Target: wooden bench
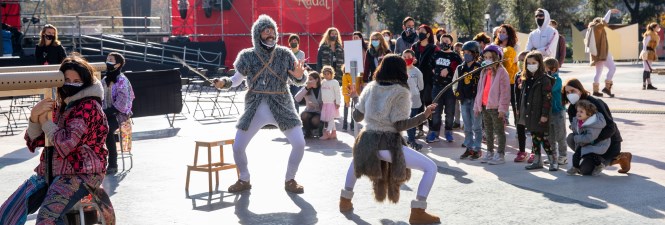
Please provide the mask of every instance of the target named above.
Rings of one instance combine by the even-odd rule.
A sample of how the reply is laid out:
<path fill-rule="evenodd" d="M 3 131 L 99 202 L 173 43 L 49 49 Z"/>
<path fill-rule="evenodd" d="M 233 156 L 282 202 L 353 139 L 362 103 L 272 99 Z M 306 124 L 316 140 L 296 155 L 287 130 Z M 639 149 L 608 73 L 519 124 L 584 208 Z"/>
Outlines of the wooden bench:
<path fill-rule="evenodd" d="M 191 171 L 208 172 L 209 190 L 209 199 L 211 199 L 213 191 L 212 186 L 212 174 L 214 171 L 216 179 L 215 190 L 218 190 L 219 186 L 219 171 L 223 170 L 232 169 L 236 169 L 236 173 L 239 179 L 239 171 L 236 165 L 231 163 L 224 163 L 223 145 L 232 145 L 234 142 L 233 138 L 228 140 L 214 141 L 195 141 L 196 143 L 195 147 L 194 164 L 187 166 L 187 170 L 186 185 L 185 189 L 187 198 L 189 195 L 189 191 L 190 175 Z M 207 147 L 207 164 L 199 165 L 198 162 L 198 155 L 200 147 Z M 212 148 L 218 146 L 219 146 L 220 156 L 219 162 L 212 162 Z"/>

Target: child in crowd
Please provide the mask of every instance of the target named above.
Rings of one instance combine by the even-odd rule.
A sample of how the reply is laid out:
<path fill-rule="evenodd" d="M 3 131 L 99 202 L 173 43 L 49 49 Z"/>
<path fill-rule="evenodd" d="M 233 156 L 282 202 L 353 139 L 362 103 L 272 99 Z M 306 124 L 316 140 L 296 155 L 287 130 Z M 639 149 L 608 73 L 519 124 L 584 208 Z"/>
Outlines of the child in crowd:
<path fill-rule="evenodd" d="M 572 166 L 567 172 L 570 175 L 574 175 L 580 173 L 580 164 L 581 160 L 593 160 L 595 161 L 602 160 L 602 154 L 606 153 L 610 145 L 610 139 L 605 139 L 596 143 L 592 142 L 598 138 L 603 128 L 607 125 L 603 115 L 597 111 L 597 109 L 595 105 L 587 100 L 580 100 L 575 105 L 577 112 L 576 117 L 572 119 L 573 123 L 569 126 L 573 132 L 567 136 L 567 142 L 570 148 L 575 149 Z M 595 176 L 599 175 L 603 168 L 601 163 L 593 169 L 592 175 Z M 587 165 L 594 165 L 592 164 L 584 164 Z"/>
<path fill-rule="evenodd" d="M 460 157 L 460 159 L 470 158 L 472 160 L 478 159 L 482 156 L 481 147 L 482 132 L 481 123 L 481 116 L 473 113 L 474 103 L 478 89 L 478 82 L 480 78 L 480 73 L 476 72 L 466 77 L 461 81 L 456 83 L 455 92 L 455 96 L 461 103 L 461 113 L 463 120 L 465 137 L 463 145 L 466 149 L 464 153 Z M 467 73 L 480 67 L 480 63 L 477 62 L 480 52 L 479 44 L 474 41 L 469 41 L 464 44 L 462 48 L 463 52 L 463 57 L 464 63 L 456 68 L 453 80 L 455 80 Z"/>
<path fill-rule="evenodd" d="M 535 157 L 533 163 L 524 167 L 529 170 L 544 168 L 540 153 L 541 145 L 545 151 L 550 162 L 555 162 L 554 153 L 551 149 L 549 141 L 549 119 L 551 110 L 552 98 L 552 80 L 546 73 L 542 54 L 537 51 L 531 51 L 526 58 L 526 70 L 522 74 L 523 78 L 521 98 L 519 123 L 523 124 L 531 134 L 532 138 L 532 150 Z M 551 163 L 549 170 L 554 171 L 558 170 L 558 163 Z"/>
<path fill-rule="evenodd" d="M 350 127 L 347 122 L 349 118 L 348 116 L 349 114 L 349 109 L 351 105 L 350 103 L 350 99 L 348 91 L 349 91 L 349 88 L 352 84 L 352 77 L 350 73 L 345 72 L 343 76 L 342 77 L 342 91 L 344 103 L 343 116 L 343 122 L 342 127 L 344 131 L 347 131 L 347 127 L 349 127 L 352 132 L 354 129 L 354 123 L 353 118 L 350 118 Z M 344 70 L 344 66 L 342 66 L 342 70 Z"/>
<path fill-rule="evenodd" d="M 323 104 L 321 114 L 321 121 L 326 122 L 326 127 L 322 137 L 319 138 L 322 140 L 333 139 L 337 138 L 336 134 L 335 119 L 339 117 L 339 108 L 342 101 L 341 97 L 340 86 L 338 81 L 334 79 L 334 69 L 330 66 L 323 66 L 322 72 L 324 76 L 324 80 L 321 85 L 322 85 L 321 90 L 322 100 Z"/>
<path fill-rule="evenodd" d="M 506 142 L 504 120 L 505 122 L 505 116 L 510 104 L 510 86 L 509 77 L 507 72 L 501 63 L 483 69 L 481 73 L 474 105 L 474 113 L 478 115 L 482 113 L 485 135 L 487 142 L 487 154 L 481 160 L 482 163 L 487 163 L 494 165 L 505 163 L 504 157 L 505 153 Z M 487 45 L 483 52 L 483 65 L 487 65 L 502 59 L 503 51 L 498 45 Z M 498 141 L 498 152 L 494 155 L 494 138 L 496 134 Z"/>
<path fill-rule="evenodd" d="M 522 87 L 523 81 L 521 74 L 526 70 L 524 67 L 524 62 L 528 51 L 522 51 L 518 56 L 518 72 L 515 76 L 514 87 L 513 95 L 517 106 L 513 108 L 514 115 L 514 122 L 516 125 L 519 152 L 513 162 L 524 162 L 527 158 L 527 154 L 525 150 L 526 144 L 526 128 L 523 124 L 518 123 L 519 117 L 520 112 L 518 107 L 521 100 Z M 533 163 L 533 154 L 530 155 L 528 163 Z"/>
<path fill-rule="evenodd" d="M 556 163 L 563 165 L 567 164 L 566 128 L 566 111 L 561 99 L 562 87 L 562 81 L 559 75 L 558 70 L 560 65 L 557 59 L 548 56 L 544 61 L 547 73 L 554 79 L 552 90 L 552 103 L 550 115 L 549 129 L 550 139 L 553 141 L 552 146 L 553 149 L 558 149 L 558 155 Z M 545 163 L 553 163 L 549 161 Z"/>
<path fill-rule="evenodd" d="M 411 95 L 411 99 L 412 103 L 411 108 L 410 117 L 413 117 L 420 113 L 420 109 L 422 105 L 420 98 L 420 91 L 422 91 L 424 87 L 424 84 L 422 72 L 414 65 L 415 60 L 414 56 L 415 54 L 413 50 L 407 48 L 402 54 L 402 58 L 405 60 L 407 67 L 408 80 L 407 81 Z M 415 150 L 418 151 L 422 148 L 422 145 L 417 143 L 415 138 L 416 134 L 416 126 L 407 130 L 407 141 L 408 145 Z"/>
<path fill-rule="evenodd" d="M 453 40 L 452 36 L 448 34 L 443 34 L 439 41 L 441 50 L 434 53 L 433 57 L 435 65 L 434 72 L 432 79 L 433 83 L 432 90 L 430 94 L 433 101 L 439 93 L 449 84 L 452 83 L 454 72 L 458 65 L 462 64 L 462 60 L 459 55 L 460 54 L 454 52 L 452 44 Z M 430 129 L 429 133 L 426 139 L 426 143 L 432 143 L 438 141 L 442 124 L 444 124 L 445 138 L 447 142 L 453 142 L 453 131 L 452 133 L 454 119 L 456 99 L 454 95 L 453 89 L 448 89 L 438 100 L 436 109 L 429 125 Z M 445 120 L 442 120 L 442 112 L 443 114 L 445 108 Z"/>

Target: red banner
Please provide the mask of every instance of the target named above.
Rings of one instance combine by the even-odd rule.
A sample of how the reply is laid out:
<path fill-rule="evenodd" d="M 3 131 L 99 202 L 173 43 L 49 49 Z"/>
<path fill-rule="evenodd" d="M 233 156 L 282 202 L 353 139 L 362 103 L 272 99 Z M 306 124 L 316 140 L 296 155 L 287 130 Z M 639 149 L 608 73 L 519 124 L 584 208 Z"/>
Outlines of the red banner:
<path fill-rule="evenodd" d="M 0 7 L 2 11 L 2 21 L 0 22 L 7 24 L 20 30 L 21 26 L 20 4 L 15 0 L 0 0 L 0 3 L 7 5 Z"/>
<path fill-rule="evenodd" d="M 275 20 L 278 26 L 278 32 L 282 34 L 279 44 L 288 46 L 287 40 L 290 33 L 295 33 L 301 36 L 300 49 L 305 52 L 308 63 L 315 63 L 319 43 L 323 32 L 330 27 L 335 27 L 339 29 L 344 40 L 351 39 L 351 35 L 354 30 L 355 19 L 354 14 L 354 0 L 233 0 L 230 8 L 226 10 L 213 10 L 209 18 L 205 16 L 201 1 L 189 0 L 186 19 L 181 19 L 176 0 L 172 0 L 172 35 L 179 35 L 192 36 L 192 41 L 214 41 L 225 40 L 227 52 L 225 64 L 230 67 L 239 51 L 252 46 L 251 35 L 251 27 L 255 19 L 262 14 L 267 14 Z"/>

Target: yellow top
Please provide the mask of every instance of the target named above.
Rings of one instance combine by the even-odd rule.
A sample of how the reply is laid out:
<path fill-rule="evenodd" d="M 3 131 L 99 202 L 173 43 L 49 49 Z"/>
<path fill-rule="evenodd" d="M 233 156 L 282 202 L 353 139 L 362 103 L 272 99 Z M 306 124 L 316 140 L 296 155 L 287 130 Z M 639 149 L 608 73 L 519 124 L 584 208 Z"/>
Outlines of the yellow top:
<path fill-rule="evenodd" d="M 515 79 L 515 75 L 518 71 L 518 69 L 516 61 L 515 62 L 516 53 L 513 47 L 508 46 L 503 48 L 504 53 L 503 56 L 507 60 L 503 62 L 503 66 L 504 66 L 509 75 L 510 80 L 510 84 L 514 84 Z"/>
<path fill-rule="evenodd" d="M 349 91 L 348 88 L 352 83 L 352 78 L 350 74 L 348 73 L 344 73 L 344 74 L 342 77 L 342 92 L 344 99 L 345 106 L 348 106 L 350 101 Z"/>

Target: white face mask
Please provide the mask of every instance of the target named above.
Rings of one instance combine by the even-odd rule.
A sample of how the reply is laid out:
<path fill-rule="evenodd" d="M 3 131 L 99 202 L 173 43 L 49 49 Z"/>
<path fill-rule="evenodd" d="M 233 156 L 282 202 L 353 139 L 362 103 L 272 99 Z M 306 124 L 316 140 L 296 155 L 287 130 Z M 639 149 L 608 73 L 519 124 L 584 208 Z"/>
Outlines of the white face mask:
<path fill-rule="evenodd" d="M 571 93 L 566 95 L 567 98 L 571 104 L 575 104 L 580 99 L 580 95 L 575 93 Z"/>
<path fill-rule="evenodd" d="M 389 36 L 384 36 L 384 40 L 387 42 L 389 42 L 391 40 Z"/>
<path fill-rule="evenodd" d="M 539 66 L 538 64 L 528 64 L 527 67 L 527 71 L 528 69 L 531 73 L 535 73 L 538 70 Z"/>

